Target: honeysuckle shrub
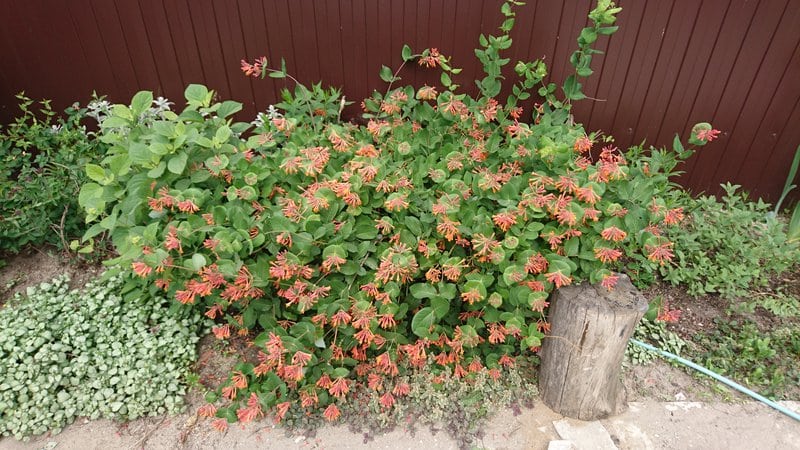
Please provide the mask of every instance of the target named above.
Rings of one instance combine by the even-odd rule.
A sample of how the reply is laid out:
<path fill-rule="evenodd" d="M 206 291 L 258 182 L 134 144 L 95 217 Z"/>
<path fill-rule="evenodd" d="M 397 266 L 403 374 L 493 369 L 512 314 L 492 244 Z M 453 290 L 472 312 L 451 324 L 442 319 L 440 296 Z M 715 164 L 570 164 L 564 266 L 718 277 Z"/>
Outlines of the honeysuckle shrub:
<path fill-rule="evenodd" d="M 79 198 L 90 220 L 96 221 L 86 236 L 108 230 L 120 255 L 115 262 L 131 268 L 140 278 L 142 288 L 203 311 L 218 322 L 212 332 L 221 340 L 237 333 L 253 341 L 254 356 L 237 365 L 229 381 L 199 412 L 219 418 L 212 425 L 223 430 L 227 422 L 252 420 L 270 410 L 280 420 L 293 404 L 336 420 L 356 381 L 374 389 L 382 407 L 389 409 L 410 387 L 395 377 L 406 367 L 436 371 L 445 366 L 458 378 L 472 380 L 481 371 L 494 378 L 522 352 L 536 351 L 549 327 L 544 313 L 551 290 L 586 279 L 612 289 L 625 259 L 662 265 L 672 257 L 672 245 L 663 235 L 663 228 L 677 224 L 683 213 L 660 196 L 670 187 L 669 177 L 677 161 L 690 155 L 676 136 L 673 150 L 622 152 L 599 133 L 589 133 L 569 115 L 571 103 L 584 97 L 578 80 L 591 74 L 592 42 L 614 32 L 616 6 L 604 0 L 589 15 L 592 25 L 582 31 L 571 62 L 575 70 L 561 88 L 541 81 L 548 75 L 543 61 L 516 63 L 520 80 L 500 104 L 501 68 L 510 62 L 499 54 L 510 47 L 515 2 L 505 2 L 500 36 L 482 36 L 476 54 L 486 70 L 476 98 L 460 92 L 450 76 L 460 71 L 433 47 L 417 54 L 404 46 L 402 61 L 441 70 L 440 86 L 396 87 L 398 71 L 383 67 L 380 75 L 389 86 L 363 102 L 365 126 L 339 120 L 345 102 L 337 90 L 298 85 L 252 124 L 232 121 L 242 105 L 232 101 L 214 102 L 215 93 L 197 84 L 185 89 L 186 109 L 156 118 L 142 115 L 153 99 L 150 91 L 136 94 L 129 105 L 114 105 L 99 127 L 110 151 L 100 164 L 87 167 L 94 182 L 84 185 Z M 291 78 L 283 65 L 274 69 L 262 58 L 241 64 L 246 75 Z M 699 146 L 716 136 L 709 124 L 699 124 L 689 140 Z M 542 99 L 527 122 L 518 101 L 528 99 L 535 88 Z"/>
<path fill-rule="evenodd" d="M 77 417 L 106 418 L 125 420 L 144 416 L 178 412 L 183 408 L 185 389 L 183 378 L 196 358 L 196 346 L 203 317 L 198 311 L 170 311 L 166 298 L 143 298 L 119 275 L 105 280 L 90 281 L 83 289 L 70 290 L 65 276 L 27 289 L 26 295 L 19 294 L 0 309 L 0 435 L 21 439 L 53 430 L 58 431 Z"/>

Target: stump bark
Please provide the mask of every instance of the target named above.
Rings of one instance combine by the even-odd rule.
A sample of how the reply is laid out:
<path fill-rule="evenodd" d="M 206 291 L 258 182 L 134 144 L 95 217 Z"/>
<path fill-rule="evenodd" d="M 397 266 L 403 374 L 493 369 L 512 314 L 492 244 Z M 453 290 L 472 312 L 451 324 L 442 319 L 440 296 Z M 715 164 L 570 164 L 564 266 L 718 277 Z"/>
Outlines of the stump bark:
<path fill-rule="evenodd" d="M 594 420 L 621 413 L 625 409 L 626 395 L 621 379 L 621 366 L 628 341 L 637 323 L 647 311 L 648 305 L 644 297 L 632 284 L 627 276 L 621 274 L 617 286 L 611 291 L 598 285 L 583 284 L 561 288 L 553 293 L 549 316 L 551 327 L 550 335 L 545 337 L 542 347 L 539 385 L 542 401 L 555 411 L 565 416 L 585 420 Z"/>

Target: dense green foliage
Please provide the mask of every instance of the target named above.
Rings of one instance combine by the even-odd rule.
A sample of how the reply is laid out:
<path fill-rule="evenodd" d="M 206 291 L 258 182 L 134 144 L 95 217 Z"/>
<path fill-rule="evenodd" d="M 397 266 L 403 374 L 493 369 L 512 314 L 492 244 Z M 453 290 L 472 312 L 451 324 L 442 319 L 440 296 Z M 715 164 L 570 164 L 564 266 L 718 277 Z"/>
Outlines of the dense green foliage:
<path fill-rule="evenodd" d="M 688 219 L 682 230 L 674 230 L 668 235 L 675 243 L 675 258 L 673 264 L 663 266 L 660 270 L 665 280 L 686 286 L 690 294 L 719 293 L 727 297 L 744 295 L 749 289 L 765 285 L 773 275 L 782 273 L 796 264 L 800 258 L 799 242 L 789 242 L 786 232 L 786 225 L 769 213 L 770 206 L 761 201 L 748 201 L 747 195 L 737 192 L 739 186 L 727 184 L 723 186 L 727 194 L 719 201 L 711 196 L 703 196 L 696 199 L 684 198 Z"/>
<path fill-rule="evenodd" d="M 120 276 L 104 281 L 92 281 L 82 290 L 70 290 L 64 277 L 28 289 L 26 296 L 18 295 L 0 310 L 0 436 L 12 435 L 19 439 L 65 426 L 78 417 L 127 419 L 179 411 L 183 403 L 184 388 L 182 378 L 196 357 L 196 345 L 201 322 L 199 314 L 169 312 L 161 298 L 133 298 L 129 295 L 121 295 L 126 289 Z"/>
<path fill-rule="evenodd" d="M 787 391 L 791 391 L 790 399 L 794 399 L 800 382 L 800 328 L 790 322 L 772 329 L 764 329 L 751 320 L 733 320 L 721 318 L 715 320 L 715 330 L 696 336 L 692 357 L 699 363 L 713 371 L 732 378 L 769 397 L 782 399 Z"/>
<path fill-rule="evenodd" d="M 194 84 L 184 91 L 188 106 L 181 112 L 148 113 L 153 97 L 149 91 L 136 94 L 129 105 L 114 105 L 100 124 L 103 142 L 111 146 L 105 159 L 86 168 L 91 181 L 83 186 L 79 200 L 93 224 L 86 237 L 108 230 L 120 255 L 117 261 L 141 276 L 142 291 L 162 291 L 182 304 L 200 306 L 207 316 L 221 321 L 212 331 L 222 340 L 234 333 L 253 337 L 258 359 L 241 361 L 221 393 L 222 405 L 203 407 L 203 414 L 220 417 L 214 425 L 223 429 L 226 421 L 250 421 L 271 409 L 280 420 L 293 405 L 324 409 L 329 420 L 337 418 L 356 382 L 382 387 L 380 404 L 390 410 L 407 393 L 398 379 L 405 367 L 422 368 L 433 358 L 432 371 L 450 370 L 456 378 L 498 377 L 519 353 L 537 349 L 548 327 L 543 312 L 552 289 L 585 279 L 613 289 L 624 257 L 662 265 L 672 258 L 672 244 L 662 233 L 679 222 L 683 212 L 662 197 L 675 163 L 691 154 L 676 136 L 672 151 L 621 151 L 610 144 L 591 153 L 601 134 L 588 132 L 570 117 L 571 102 L 583 98 L 579 78 L 590 75 L 594 41 L 615 31 L 615 6 L 609 1 L 601 0 L 578 39 L 578 49 L 570 60 L 575 72 L 563 84 L 560 98 L 555 83 L 545 84 L 546 67 L 542 61 L 516 63 L 519 80 L 504 104 L 494 98 L 501 91 L 501 68 L 510 62 L 499 54 L 510 47 L 515 2 L 505 2 L 500 36 L 481 36 L 477 53 L 487 77 L 477 81 L 481 95 L 474 98 L 460 92 L 453 80 L 461 72 L 433 47 L 416 54 L 408 45 L 402 49 L 403 62 L 441 70 L 440 86 L 394 87 L 399 71 L 384 67 L 379 76 L 389 84 L 385 94 L 376 93 L 363 102 L 365 127 L 338 120 L 344 103 L 337 91 L 299 85 L 252 125 L 230 119 L 242 106 L 232 100 L 214 104 L 214 92 Z M 246 75 L 291 78 L 284 65 L 272 70 L 262 58 L 241 64 Z M 701 146 L 718 134 L 709 124 L 698 124 L 688 141 Z M 544 101 L 534 109 L 529 125 L 517 101 L 528 99 L 535 88 Z"/>
<path fill-rule="evenodd" d="M 20 108 L 23 114 L 4 130 L 0 130 L 0 251 L 18 252 L 24 245 L 49 243 L 59 246 L 66 246 L 69 239 L 82 236 L 86 229 L 84 212 L 77 205 L 77 195 L 81 185 L 86 181 L 84 166 L 90 161 L 99 159 L 106 146 L 94 139 L 80 123 L 86 111 L 75 105 L 66 109 L 63 118 L 53 111 L 48 101 L 41 101 L 38 111 L 34 110 L 32 100 L 19 93 Z"/>

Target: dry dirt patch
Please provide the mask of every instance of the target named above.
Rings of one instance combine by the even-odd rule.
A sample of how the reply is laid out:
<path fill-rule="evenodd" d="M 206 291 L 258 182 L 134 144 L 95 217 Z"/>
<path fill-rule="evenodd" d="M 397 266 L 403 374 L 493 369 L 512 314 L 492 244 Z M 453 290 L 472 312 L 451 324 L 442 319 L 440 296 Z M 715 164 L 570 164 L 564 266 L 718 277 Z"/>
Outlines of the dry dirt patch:
<path fill-rule="evenodd" d="M 0 268 L 0 306 L 19 292 L 24 292 L 27 287 L 49 281 L 58 276 L 66 274 L 70 276 L 70 288 L 79 288 L 103 271 L 102 267 L 72 262 L 61 253 L 52 249 L 45 248 L 41 249 L 33 249 L 16 255 L 4 256 L 5 267 Z"/>

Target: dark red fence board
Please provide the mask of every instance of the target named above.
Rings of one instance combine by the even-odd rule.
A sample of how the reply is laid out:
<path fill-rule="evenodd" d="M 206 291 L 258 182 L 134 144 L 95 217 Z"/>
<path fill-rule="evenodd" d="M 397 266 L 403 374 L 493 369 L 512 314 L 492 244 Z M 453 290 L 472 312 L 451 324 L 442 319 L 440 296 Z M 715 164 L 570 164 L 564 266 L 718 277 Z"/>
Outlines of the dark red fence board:
<path fill-rule="evenodd" d="M 275 66 L 285 57 L 289 71 L 303 83 L 319 82 L 341 88 L 353 105 L 344 112 L 347 117 L 358 117 L 360 99 L 386 87 L 377 76 L 381 65 L 398 68 L 403 44 L 408 43 L 416 51 L 436 46 L 464 71 L 453 80 L 475 93 L 474 79 L 484 77 L 473 51 L 480 33 L 495 34 L 502 19 L 499 9 L 502 0 L 241 0 L 221 3 L 210 0 L 7 0 L 0 3 L 0 123 L 11 122 L 17 111 L 14 94 L 22 90 L 34 98 L 51 98 L 58 109 L 77 101 L 87 102 L 93 90 L 113 101 L 126 101 L 139 89 L 150 89 L 179 103 L 187 83 L 203 83 L 218 91 L 220 98 L 233 98 L 246 104 L 240 118 L 249 121 L 258 111 L 279 100 L 280 89 L 293 87 L 291 80 L 258 80 L 243 78 L 238 61 L 266 55 Z M 741 184 L 753 194 L 775 200 L 780 193 L 795 149 L 800 140 L 800 0 L 668 0 L 653 2 L 622 0 L 618 34 L 598 40 L 597 47 L 607 53 L 593 57 L 594 77 L 583 81 L 589 100 L 576 103 L 573 113 L 589 129 L 613 135 L 620 148 L 645 141 L 655 145 L 669 145 L 676 132 L 685 137 L 694 122 L 709 121 L 724 132 L 721 138 L 699 151 L 683 168 L 689 172 L 680 180 L 695 191 L 718 192 L 718 184 L 727 181 Z M 516 60 L 544 58 L 550 69 L 549 81 L 560 83 L 572 70 L 566 61 L 576 46 L 577 33 L 586 23 L 591 0 L 538 0 L 517 9 L 513 50 L 506 54 L 513 60 L 503 73 L 510 79 Z M 438 73 L 409 64 L 400 73 L 404 83 L 439 85 Z M 522 103 L 529 115 L 534 99 Z"/>

